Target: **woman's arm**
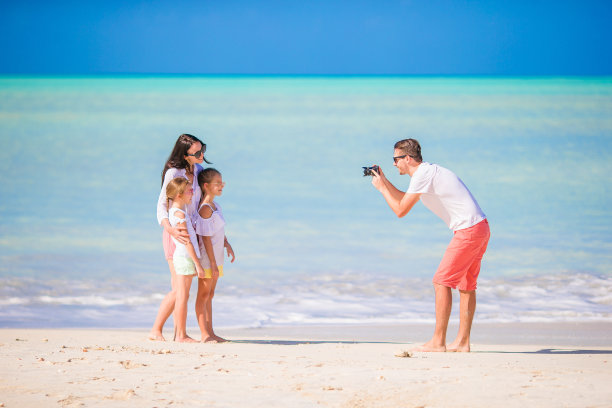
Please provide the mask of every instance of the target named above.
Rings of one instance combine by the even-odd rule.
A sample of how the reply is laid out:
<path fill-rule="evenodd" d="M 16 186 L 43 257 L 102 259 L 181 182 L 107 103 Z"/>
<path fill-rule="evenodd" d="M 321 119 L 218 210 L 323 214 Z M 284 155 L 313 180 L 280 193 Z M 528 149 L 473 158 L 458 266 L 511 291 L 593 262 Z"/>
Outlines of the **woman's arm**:
<path fill-rule="evenodd" d="M 157 209 L 157 215 L 158 223 L 173 237 L 179 242 L 185 245 L 189 242 L 189 235 L 186 229 L 184 230 L 180 230 L 171 226 L 168 219 L 168 202 L 166 194 L 166 187 L 171 180 L 177 177 L 177 169 L 171 168 L 166 171 L 163 184 L 158 198 Z"/>
<path fill-rule="evenodd" d="M 190 242 L 188 230 L 185 228 L 180 229 L 178 228 L 172 227 L 168 219 L 166 218 L 161 221 L 162 227 L 173 237 L 179 242 L 186 245 Z"/>
<path fill-rule="evenodd" d="M 166 189 L 168 184 L 172 179 L 176 177 L 175 173 L 176 173 L 175 169 L 171 168 L 166 171 L 163 182 L 158 199 L 157 206 L 157 219 L 159 224 L 161 225 L 163 220 L 168 218 L 168 202 L 166 193 Z"/>

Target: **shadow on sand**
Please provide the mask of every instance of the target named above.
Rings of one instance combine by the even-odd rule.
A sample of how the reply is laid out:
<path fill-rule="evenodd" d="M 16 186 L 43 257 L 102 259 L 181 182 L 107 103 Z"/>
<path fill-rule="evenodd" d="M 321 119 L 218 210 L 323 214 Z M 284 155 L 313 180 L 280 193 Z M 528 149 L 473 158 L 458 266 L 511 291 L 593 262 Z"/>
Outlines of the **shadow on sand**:
<path fill-rule="evenodd" d="M 289 340 L 252 340 L 247 339 L 243 340 L 232 340 L 233 343 L 252 344 L 285 345 L 298 345 L 321 344 L 394 344 L 412 347 L 416 346 L 416 343 L 393 342 L 379 341 L 349 341 L 331 340 L 323 341 Z M 535 351 L 505 351 L 501 350 L 491 351 L 472 351 L 472 353 L 515 354 L 539 354 L 562 355 L 604 354 L 612 354 L 612 350 L 576 349 L 569 349 L 551 348 L 549 349 L 543 349 Z"/>
<path fill-rule="evenodd" d="M 407 344 L 405 343 L 394 342 L 374 341 L 339 341 L 331 340 L 327 341 L 287 340 L 250 340 L 247 339 L 243 340 L 232 340 L 231 343 L 254 344 L 284 345 L 294 345 L 317 344 Z"/>
<path fill-rule="evenodd" d="M 612 350 L 600 350 L 578 349 L 543 349 L 536 351 L 472 351 L 475 353 L 487 353 L 510 354 L 535 354 L 568 355 L 573 354 L 577 355 L 586 354 L 612 354 Z"/>

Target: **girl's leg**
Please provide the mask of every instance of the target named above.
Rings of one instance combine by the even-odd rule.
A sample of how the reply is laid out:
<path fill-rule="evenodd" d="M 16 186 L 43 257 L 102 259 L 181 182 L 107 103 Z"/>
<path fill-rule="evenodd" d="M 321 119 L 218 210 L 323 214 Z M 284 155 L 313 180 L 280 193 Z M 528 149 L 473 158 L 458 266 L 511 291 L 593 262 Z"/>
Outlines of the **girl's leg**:
<path fill-rule="evenodd" d="M 208 331 L 217 342 L 226 342 L 227 340 L 218 336 L 214 333 L 213 326 L 212 302 L 214 295 L 216 286 L 218 279 L 218 277 L 212 278 L 210 294 L 206 306 L 206 312 L 208 317 L 207 321 L 208 327 Z"/>
<path fill-rule="evenodd" d="M 186 332 L 187 302 L 188 304 L 189 292 L 193 276 L 194 275 L 177 275 L 176 303 L 174 309 L 174 315 L 176 327 L 176 341 L 181 342 L 197 342 L 197 341 L 189 337 Z"/>
<path fill-rule="evenodd" d="M 162 333 L 164 324 L 172 313 L 173 312 L 176 299 L 176 275 L 173 262 L 170 258 L 168 262 L 171 275 L 171 286 L 172 290 L 164 297 L 160 306 L 156 319 L 149 335 L 149 340 L 157 340 L 166 341 Z"/>
<path fill-rule="evenodd" d="M 198 292 L 196 300 L 196 315 L 201 332 L 202 342 L 216 342 L 211 329 L 212 324 L 209 324 L 210 315 L 208 312 L 208 307 L 213 281 L 210 277 L 203 279 L 198 279 Z"/>

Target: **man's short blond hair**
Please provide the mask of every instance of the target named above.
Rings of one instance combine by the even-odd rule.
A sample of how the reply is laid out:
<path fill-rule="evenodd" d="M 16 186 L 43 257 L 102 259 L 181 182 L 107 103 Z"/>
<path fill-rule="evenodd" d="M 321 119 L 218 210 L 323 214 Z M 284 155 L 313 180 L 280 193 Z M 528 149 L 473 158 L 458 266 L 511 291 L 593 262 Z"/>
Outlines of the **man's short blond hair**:
<path fill-rule="evenodd" d="M 394 148 L 400 150 L 405 154 L 416 160 L 418 163 L 423 161 L 421 153 L 421 147 L 419 143 L 416 139 L 404 139 L 399 141 L 395 144 Z"/>

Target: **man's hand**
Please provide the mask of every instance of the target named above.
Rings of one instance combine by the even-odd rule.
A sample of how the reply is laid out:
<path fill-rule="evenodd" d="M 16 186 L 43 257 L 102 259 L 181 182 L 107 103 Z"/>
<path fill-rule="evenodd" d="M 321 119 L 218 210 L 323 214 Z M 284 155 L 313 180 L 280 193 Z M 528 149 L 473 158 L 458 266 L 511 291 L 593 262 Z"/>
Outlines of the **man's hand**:
<path fill-rule="evenodd" d="M 380 166 L 377 166 L 377 170 L 372 170 L 373 175 L 372 178 L 372 184 L 377 190 L 382 191 L 381 189 L 382 189 L 385 183 L 384 182 L 386 178 Z"/>

